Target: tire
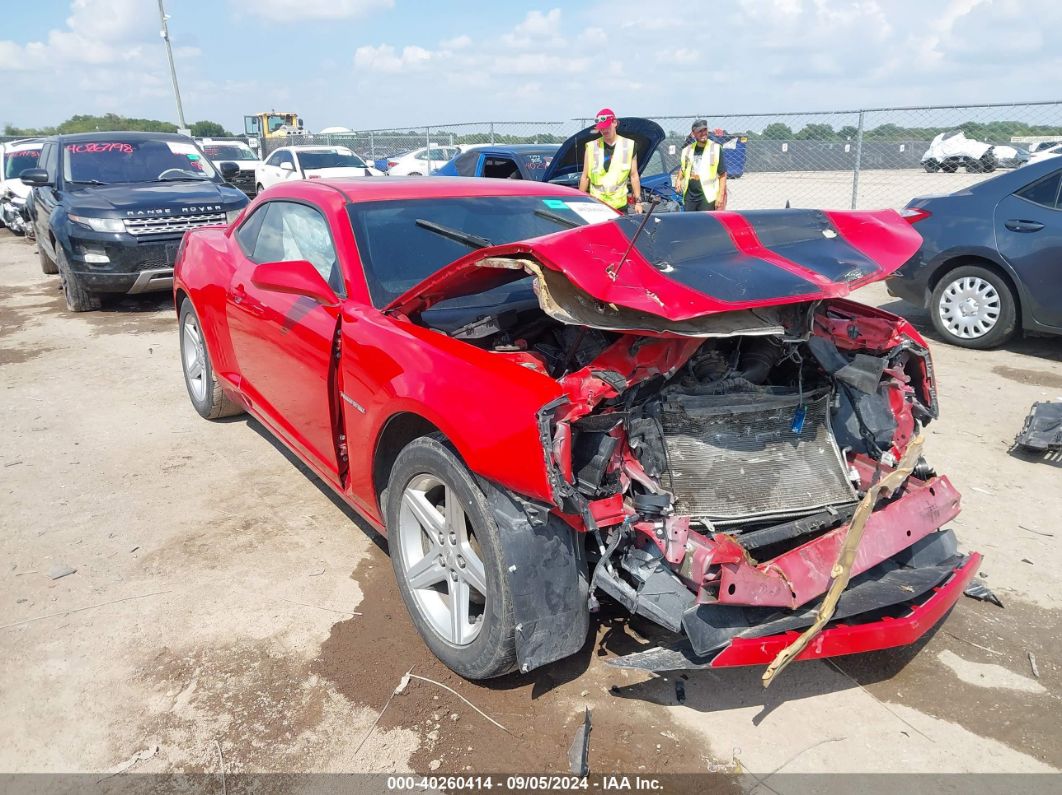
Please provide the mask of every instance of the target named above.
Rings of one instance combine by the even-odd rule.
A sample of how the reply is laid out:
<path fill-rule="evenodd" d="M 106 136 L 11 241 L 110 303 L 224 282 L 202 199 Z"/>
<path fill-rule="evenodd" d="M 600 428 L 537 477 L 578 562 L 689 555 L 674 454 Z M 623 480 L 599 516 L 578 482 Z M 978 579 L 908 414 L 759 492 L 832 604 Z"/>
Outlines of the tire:
<path fill-rule="evenodd" d="M 512 672 L 516 667 L 514 597 L 504 562 L 497 523 L 483 494 L 462 462 L 446 444 L 433 437 L 420 437 L 409 444 L 396 459 L 386 492 L 385 509 L 390 555 L 399 589 L 414 625 L 429 648 L 452 671 L 469 679 L 486 679 Z M 452 609 L 455 593 L 461 609 Z M 432 527 L 431 537 L 425 527 Z"/>
<path fill-rule="evenodd" d="M 77 276 L 70 269 L 61 245 L 56 243 L 56 267 L 61 279 L 62 287 L 68 311 L 77 312 L 95 311 L 101 308 L 101 299 L 99 295 L 88 291 Z"/>
<path fill-rule="evenodd" d="M 203 418 L 212 420 L 242 414 L 244 409 L 227 395 L 216 376 L 203 337 L 199 320 L 190 301 L 186 298 L 182 303 L 179 316 L 179 333 L 182 370 L 188 394 L 194 408 Z"/>
<path fill-rule="evenodd" d="M 423 176 L 422 173 L 418 172 L 411 172 L 406 176 Z"/>
<path fill-rule="evenodd" d="M 939 162 L 934 159 L 929 159 L 931 160 L 924 161 L 923 166 L 927 173 L 935 173 L 939 171 L 941 167 Z"/>
<path fill-rule="evenodd" d="M 42 245 L 38 241 L 38 252 L 39 260 L 42 272 L 47 275 L 54 275 L 59 273 L 57 265 L 47 254 L 44 250 Z"/>
<path fill-rule="evenodd" d="M 969 265 L 959 267 L 946 274 L 934 288 L 929 307 L 934 328 L 947 342 L 963 347 L 983 350 L 999 346 L 1012 337 L 1017 329 L 1017 304 L 1011 288 L 999 274 L 985 267 Z"/>
<path fill-rule="evenodd" d="M 265 190 L 262 184 L 258 184 L 256 187 L 256 192 L 255 194 L 256 196 Z"/>
<path fill-rule="evenodd" d="M 942 172 L 947 173 L 955 173 L 958 168 L 958 163 L 954 162 L 946 162 L 942 163 L 940 167 Z"/>

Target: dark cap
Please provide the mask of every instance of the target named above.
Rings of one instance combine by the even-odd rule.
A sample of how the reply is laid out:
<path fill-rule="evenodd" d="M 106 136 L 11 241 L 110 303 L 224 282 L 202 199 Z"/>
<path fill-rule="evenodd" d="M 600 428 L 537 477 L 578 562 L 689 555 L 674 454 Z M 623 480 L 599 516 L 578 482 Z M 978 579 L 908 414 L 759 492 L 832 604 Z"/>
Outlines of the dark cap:
<path fill-rule="evenodd" d="M 696 131 L 709 128 L 706 119 L 698 119 L 692 122 L 691 131 Z"/>

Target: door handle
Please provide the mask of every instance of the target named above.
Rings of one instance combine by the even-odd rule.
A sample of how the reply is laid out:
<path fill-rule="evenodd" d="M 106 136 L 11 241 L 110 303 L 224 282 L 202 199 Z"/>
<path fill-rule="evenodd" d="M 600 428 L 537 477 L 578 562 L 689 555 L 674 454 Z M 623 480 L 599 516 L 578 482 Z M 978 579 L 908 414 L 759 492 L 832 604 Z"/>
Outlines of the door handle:
<path fill-rule="evenodd" d="M 1044 224 L 1040 222 L 1016 219 L 1012 219 L 1005 222 L 1005 227 L 1010 230 L 1016 232 L 1035 232 L 1044 229 Z"/>

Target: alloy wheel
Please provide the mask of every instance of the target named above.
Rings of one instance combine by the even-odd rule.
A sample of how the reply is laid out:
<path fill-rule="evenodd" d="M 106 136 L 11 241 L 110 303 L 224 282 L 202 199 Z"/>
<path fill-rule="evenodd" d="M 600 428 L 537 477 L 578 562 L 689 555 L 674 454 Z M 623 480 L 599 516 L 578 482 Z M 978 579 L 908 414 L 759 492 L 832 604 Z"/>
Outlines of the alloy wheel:
<path fill-rule="evenodd" d="M 487 596 L 486 575 L 474 529 L 453 488 L 434 475 L 422 474 L 413 478 L 403 492 L 399 517 L 397 542 L 400 546 L 405 580 L 423 617 L 441 638 L 456 646 L 464 646 L 475 640 L 481 630 Z"/>
<path fill-rule="evenodd" d="M 206 354 L 199 328 L 193 315 L 189 315 L 185 320 L 182 341 L 182 361 L 185 377 L 196 401 L 205 401 L 207 391 L 205 358 Z"/>

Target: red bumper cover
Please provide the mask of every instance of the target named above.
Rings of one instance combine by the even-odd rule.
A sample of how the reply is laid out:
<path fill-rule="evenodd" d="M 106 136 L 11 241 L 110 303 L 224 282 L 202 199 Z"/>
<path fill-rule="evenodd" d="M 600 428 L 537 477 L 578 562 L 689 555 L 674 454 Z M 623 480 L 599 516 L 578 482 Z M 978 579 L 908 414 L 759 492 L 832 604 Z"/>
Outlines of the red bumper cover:
<path fill-rule="evenodd" d="M 907 615 L 897 618 L 883 618 L 875 622 L 847 625 L 842 623 L 821 631 L 796 659 L 806 660 L 866 652 L 911 644 L 938 623 L 959 598 L 980 565 L 983 556 L 973 552 L 952 574 L 949 579 L 934 588 L 929 598 L 911 609 Z M 799 636 L 800 632 L 790 632 L 758 638 L 736 638 L 712 660 L 711 667 L 725 667 L 768 664 Z"/>

